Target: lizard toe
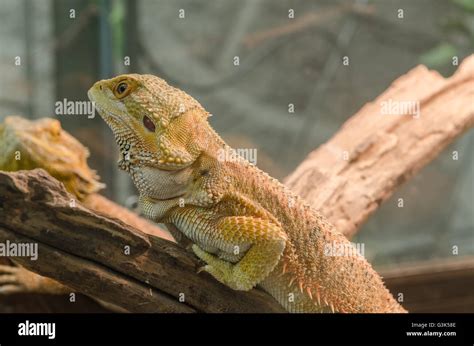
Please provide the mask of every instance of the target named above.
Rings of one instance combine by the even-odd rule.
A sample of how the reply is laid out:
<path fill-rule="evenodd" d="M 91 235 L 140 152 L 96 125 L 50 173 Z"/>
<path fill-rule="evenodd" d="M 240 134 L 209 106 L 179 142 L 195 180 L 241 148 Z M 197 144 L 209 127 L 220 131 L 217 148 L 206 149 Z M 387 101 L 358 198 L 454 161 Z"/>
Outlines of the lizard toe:
<path fill-rule="evenodd" d="M 0 275 L 0 285 L 11 284 L 18 283 L 18 280 L 17 276 L 9 274 L 5 275 Z"/>
<path fill-rule="evenodd" d="M 22 292 L 23 290 L 20 284 L 18 275 L 18 268 L 16 267 L 4 265 L 0 265 L 0 295 L 8 295 L 14 293 Z"/>
<path fill-rule="evenodd" d="M 16 273 L 18 270 L 18 268 L 13 266 L 5 265 L 0 265 L 0 275 L 3 274 L 7 274 Z"/>
<path fill-rule="evenodd" d="M 202 272 L 209 272 L 210 270 L 209 265 L 204 265 L 206 266 L 200 266 L 202 267 L 198 268 L 197 273 L 198 274 Z"/>
<path fill-rule="evenodd" d="M 10 294 L 23 292 L 23 290 L 20 286 L 12 284 L 7 284 L 9 285 L 5 285 L 1 286 L 0 284 L 0 295 L 8 295 Z"/>

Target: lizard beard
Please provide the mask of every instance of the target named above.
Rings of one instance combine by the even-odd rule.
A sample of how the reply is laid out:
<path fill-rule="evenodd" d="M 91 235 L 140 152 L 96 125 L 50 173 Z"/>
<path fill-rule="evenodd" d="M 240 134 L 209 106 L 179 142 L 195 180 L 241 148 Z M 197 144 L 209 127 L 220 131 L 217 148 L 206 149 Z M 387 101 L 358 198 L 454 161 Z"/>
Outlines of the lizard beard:
<path fill-rule="evenodd" d="M 146 166 L 133 166 L 130 171 L 134 183 L 141 195 L 145 195 L 158 200 L 165 200 L 180 197 L 185 194 L 192 178 L 192 169 L 185 169 L 177 171 L 168 171 Z"/>

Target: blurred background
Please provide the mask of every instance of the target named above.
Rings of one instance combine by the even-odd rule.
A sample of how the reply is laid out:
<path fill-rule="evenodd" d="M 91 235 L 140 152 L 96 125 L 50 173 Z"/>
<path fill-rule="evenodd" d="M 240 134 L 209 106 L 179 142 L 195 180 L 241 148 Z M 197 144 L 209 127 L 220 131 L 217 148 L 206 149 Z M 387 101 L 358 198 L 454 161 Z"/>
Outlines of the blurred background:
<path fill-rule="evenodd" d="M 155 74 L 192 95 L 212 114 L 210 123 L 232 147 L 258 149 L 258 166 L 279 179 L 284 178 L 314 149 L 329 139 L 348 118 L 387 88 L 393 80 L 419 64 L 424 64 L 446 76 L 453 74 L 452 56 L 459 56 L 459 62 L 474 51 L 474 0 L 327 1 L 251 0 L 238 1 L 126 0 L 0 0 L 0 73 L 2 77 L 0 92 L 0 122 L 8 115 L 17 114 L 31 119 L 45 117 L 58 118 L 63 127 L 91 149 L 90 166 L 96 169 L 107 187 L 102 193 L 120 204 L 135 208 L 136 192 L 127 175 L 116 168 L 118 153 L 111 132 L 97 115 L 93 120 L 84 115 L 55 115 L 55 102 L 87 100 L 86 90 L 97 80 L 128 72 Z M 377 268 L 396 268 L 408 263 L 474 255 L 474 134 L 472 130 L 457 141 L 419 174 L 399 189 L 370 219 L 353 241 L 365 243 L 365 255 Z M 341 56 L 350 55 L 350 67 L 341 68 Z M 462 153 L 459 161 L 452 161 L 451 154 L 454 149 Z M 397 208 L 397 199 L 403 197 L 405 208 Z M 453 245 L 459 246 L 459 255 L 453 255 Z M 14 65 L 17 56 L 21 56 L 21 65 Z M 294 19 L 288 18 L 290 9 L 294 10 Z M 404 17 L 399 19 L 399 9 L 403 9 Z M 294 113 L 288 112 L 290 104 L 294 105 Z"/>

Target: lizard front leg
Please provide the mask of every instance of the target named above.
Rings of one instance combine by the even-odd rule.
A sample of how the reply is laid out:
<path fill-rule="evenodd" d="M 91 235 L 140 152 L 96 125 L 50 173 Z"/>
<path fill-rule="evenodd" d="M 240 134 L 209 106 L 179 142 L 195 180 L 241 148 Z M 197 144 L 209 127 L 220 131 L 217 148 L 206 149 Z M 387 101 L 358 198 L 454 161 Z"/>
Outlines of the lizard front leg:
<path fill-rule="evenodd" d="M 22 267 L 18 266 L 14 266 L 0 265 L 0 295 L 6 295 L 16 293 L 37 293 L 60 294 L 65 294 L 70 292 L 71 290 L 62 284 L 52 279 L 41 276 Z"/>
<path fill-rule="evenodd" d="M 216 212 L 211 209 L 191 206 L 179 207 L 177 200 L 170 200 L 157 202 L 145 196 L 140 199 L 141 208 L 145 216 L 155 221 L 173 224 L 178 229 L 195 244 L 192 248 L 195 254 L 207 264 L 201 270 L 207 271 L 219 281 L 236 290 L 250 290 L 267 277 L 277 264 L 284 250 L 287 238 L 285 233 L 278 224 L 271 220 L 264 218 L 265 213 L 261 212 L 255 216 L 216 216 Z M 240 199 L 240 203 L 247 205 L 245 200 Z"/>
<path fill-rule="evenodd" d="M 198 213 L 193 213 L 188 210 L 181 211 L 177 211 L 172 218 L 177 227 L 183 231 L 188 237 L 197 243 L 192 248 L 195 254 L 208 264 L 200 269 L 208 272 L 219 281 L 233 289 L 246 291 L 251 289 L 268 276 L 278 263 L 284 250 L 287 238 L 280 226 L 269 220 L 248 216 L 229 216 L 216 219 L 199 217 L 199 220 L 193 219 L 192 215 L 203 215 L 201 208 Z M 241 259 L 234 263 L 228 261 L 233 255 Z"/>

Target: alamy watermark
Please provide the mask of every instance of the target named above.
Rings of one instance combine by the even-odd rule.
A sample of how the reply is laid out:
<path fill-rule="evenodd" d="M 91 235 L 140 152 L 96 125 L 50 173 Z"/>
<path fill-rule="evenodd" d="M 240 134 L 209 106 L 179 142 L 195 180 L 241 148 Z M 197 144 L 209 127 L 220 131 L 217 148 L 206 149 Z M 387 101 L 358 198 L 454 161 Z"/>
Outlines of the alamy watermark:
<path fill-rule="evenodd" d="M 359 255 L 364 257 L 365 251 L 365 243 L 359 243 L 345 242 L 341 243 L 333 241 L 324 245 L 324 256 L 345 257 L 350 257 Z"/>
<path fill-rule="evenodd" d="M 236 162 L 240 161 L 244 159 L 251 163 L 251 164 L 256 165 L 257 163 L 257 149 L 239 148 L 237 149 L 228 148 L 224 149 L 218 149 L 217 160 L 220 162 Z"/>
<path fill-rule="evenodd" d="M 87 115 L 87 119 L 93 119 L 95 116 L 95 106 L 94 102 L 90 101 L 70 101 L 65 98 L 61 101 L 55 102 L 55 115 Z"/>
<path fill-rule="evenodd" d="M 413 100 L 395 100 L 389 99 L 381 102 L 381 115 L 410 115 L 417 119 L 420 117 L 420 102 Z"/>
<path fill-rule="evenodd" d="M 50 339 L 55 339 L 56 324 L 53 322 L 42 323 L 34 322 L 30 322 L 28 319 L 24 322 L 18 324 L 18 336 L 46 336 Z"/>
<path fill-rule="evenodd" d="M 31 260 L 36 261 L 38 258 L 38 243 L 18 243 L 7 241 L 4 243 L 0 243 L 0 257 L 30 257 Z"/>

